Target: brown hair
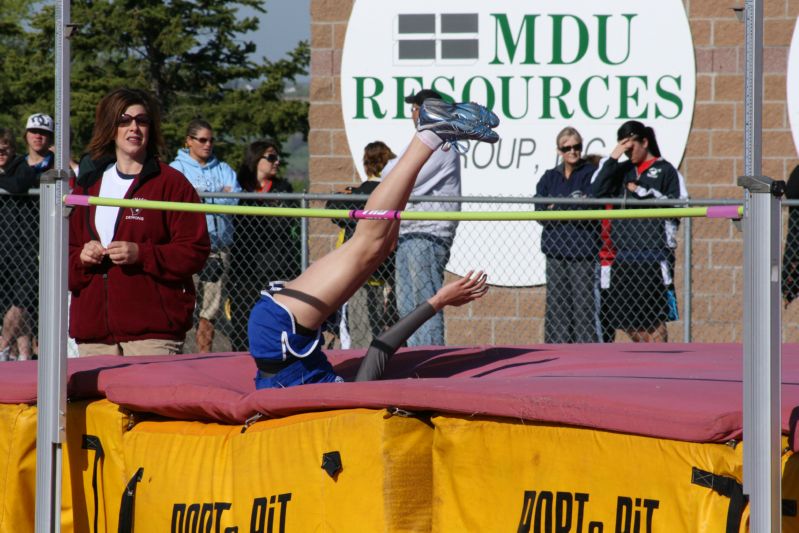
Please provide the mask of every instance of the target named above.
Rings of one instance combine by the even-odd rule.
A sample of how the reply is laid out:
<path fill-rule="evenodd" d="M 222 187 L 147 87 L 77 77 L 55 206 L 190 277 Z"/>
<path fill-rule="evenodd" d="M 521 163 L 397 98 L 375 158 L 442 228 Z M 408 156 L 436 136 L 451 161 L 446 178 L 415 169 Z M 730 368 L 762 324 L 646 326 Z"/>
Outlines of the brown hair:
<path fill-rule="evenodd" d="M 388 161 L 397 157 L 386 144 L 381 141 L 375 141 L 366 145 L 364 150 L 363 161 L 364 169 L 368 177 L 376 177 L 380 176 L 383 169 Z"/>
<path fill-rule="evenodd" d="M 203 129 L 207 129 L 213 133 L 213 129 L 210 123 L 203 119 L 197 118 L 190 121 L 187 127 L 186 137 L 191 137 L 196 135 L 199 130 Z"/>
<path fill-rule="evenodd" d="M 115 142 L 117 131 L 117 120 L 129 106 L 138 104 L 144 107 L 151 121 L 148 129 L 147 150 L 147 157 L 157 157 L 165 153 L 165 143 L 162 135 L 160 113 L 158 105 L 154 98 L 146 91 L 136 89 L 120 88 L 109 93 L 101 99 L 96 108 L 95 121 L 92 136 L 87 149 L 92 159 L 97 160 L 104 156 L 113 156 L 115 152 Z"/>
<path fill-rule="evenodd" d="M 12 151 L 12 156 L 16 154 L 16 144 L 15 137 L 13 133 L 10 129 L 4 128 L 0 128 L 0 145 L 6 145 Z"/>
<path fill-rule="evenodd" d="M 259 186 L 257 178 L 257 168 L 261 158 L 269 148 L 273 148 L 279 155 L 280 149 L 276 142 L 269 140 L 259 140 L 251 143 L 245 150 L 244 159 L 237 174 L 238 183 L 244 191 L 249 192 L 257 191 Z"/>

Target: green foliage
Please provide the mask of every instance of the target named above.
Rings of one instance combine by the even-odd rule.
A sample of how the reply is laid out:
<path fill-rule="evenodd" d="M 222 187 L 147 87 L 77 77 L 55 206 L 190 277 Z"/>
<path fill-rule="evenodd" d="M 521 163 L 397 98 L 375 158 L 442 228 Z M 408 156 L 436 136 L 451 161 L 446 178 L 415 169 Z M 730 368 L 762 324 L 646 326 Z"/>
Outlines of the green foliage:
<path fill-rule="evenodd" d="M 264 59 L 252 61 L 255 45 L 245 37 L 259 29 L 259 17 L 237 18 L 237 8 L 247 6 L 263 14 L 262 0 L 167 0 L 72 0 L 70 22 L 79 25 L 79 32 L 71 39 L 71 120 L 73 153 L 80 154 L 90 139 L 97 101 L 108 91 L 123 86 L 147 89 L 161 102 L 169 161 L 183 142 L 187 123 L 193 118 L 204 118 L 214 125 L 215 135 L 222 141 L 216 149 L 218 156 L 236 167 L 247 143 L 266 136 L 282 142 L 297 131 L 307 136 L 308 102 L 286 99 L 283 95 L 285 85 L 306 74 L 310 59 L 308 42 L 300 42 L 286 59 L 273 62 Z M 38 110 L 53 113 L 55 73 L 55 19 L 53 6 L 30 0 L 0 0 L 0 46 L 5 52 L 0 58 L 0 125 L 9 125 L 21 133 L 27 115 Z"/>

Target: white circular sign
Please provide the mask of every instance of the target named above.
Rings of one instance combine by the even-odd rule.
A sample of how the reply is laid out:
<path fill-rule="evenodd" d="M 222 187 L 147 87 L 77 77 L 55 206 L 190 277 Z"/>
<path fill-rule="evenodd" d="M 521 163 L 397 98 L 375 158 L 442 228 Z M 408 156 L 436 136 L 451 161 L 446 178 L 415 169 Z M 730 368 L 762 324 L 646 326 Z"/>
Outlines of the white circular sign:
<path fill-rule="evenodd" d="M 519 2 L 515 0 L 403 1 L 355 0 L 347 31 L 341 66 L 341 100 L 347 136 L 354 161 L 360 163 L 366 143 L 381 139 L 399 154 L 408 143 L 413 126 L 404 96 L 431 87 L 453 101 L 474 101 L 490 106 L 502 121 L 497 130 L 502 139 L 498 144 L 471 143 L 469 152 L 462 158 L 462 195 L 467 196 L 532 196 L 541 174 L 558 163 L 554 138 L 564 126 L 575 126 L 583 135 L 586 154 L 607 155 L 616 143 L 616 131 L 623 122 L 635 118 L 654 128 L 664 157 L 678 167 L 685 149 L 693 113 L 695 94 L 694 51 L 687 17 L 681 0 L 646 2 L 576 0 L 568 3 Z M 536 223 L 460 222 L 448 269 L 460 274 L 473 267 L 488 270 L 493 285 L 526 286 L 544 283 L 544 261 L 540 251 L 540 225 Z M 464 211 L 489 209 L 486 205 L 464 204 Z M 531 210 L 532 204 L 520 204 L 516 210 Z M 499 209 L 515 209 L 512 204 Z"/>

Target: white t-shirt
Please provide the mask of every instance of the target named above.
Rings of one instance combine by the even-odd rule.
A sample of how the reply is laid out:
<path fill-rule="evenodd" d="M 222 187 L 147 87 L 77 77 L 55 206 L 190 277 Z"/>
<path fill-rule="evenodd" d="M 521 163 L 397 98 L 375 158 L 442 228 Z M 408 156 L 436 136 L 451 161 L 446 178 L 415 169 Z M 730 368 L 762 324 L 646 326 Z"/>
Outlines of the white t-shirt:
<path fill-rule="evenodd" d="M 430 157 L 418 173 L 411 196 L 461 196 L 461 166 L 458 153 L 453 149 L 446 151 L 438 148 Z M 411 221 L 405 220 L 400 223 L 400 235 L 415 233 L 422 233 L 434 235 L 443 238 L 454 239 L 458 221 Z M 409 202 L 406 211 L 461 211 L 460 203 L 419 202 L 414 204 Z M 385 179 L 401 157 L 400 153 L 400 157 L 390 160 L 382 170 L 381 174 Z"/>
<path fill-rule="evenodd" d="M 123 199 L 131 185 L 135 176 L 120 175 L 115 164 L 111 164 L 105 171 L 103 175 L 99 195 L 101 197 L 119 199 Z M 120 207 L 102 206 L 97 206 L 95 213 L 95 225 L 103 247 L 107 247 L 113 240 L 117 218 Z"/>

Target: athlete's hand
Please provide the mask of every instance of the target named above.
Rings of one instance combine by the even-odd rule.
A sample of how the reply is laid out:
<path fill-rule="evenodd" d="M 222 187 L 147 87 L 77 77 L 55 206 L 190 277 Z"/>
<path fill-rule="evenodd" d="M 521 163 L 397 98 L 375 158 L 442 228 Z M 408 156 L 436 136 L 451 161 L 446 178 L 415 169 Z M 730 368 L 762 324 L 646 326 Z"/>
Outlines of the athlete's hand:
<path fill-rule="evenodd" d="M 489 288 L 487 281 L 487 275 L 482 271 L 475 272 L 470 270 L 464 277 L 453 281 L 444 286 L 428 301 L 433 307 L 437 311 L 447 306 L 460 306 L 477 299 L 486 294 Z"/>

